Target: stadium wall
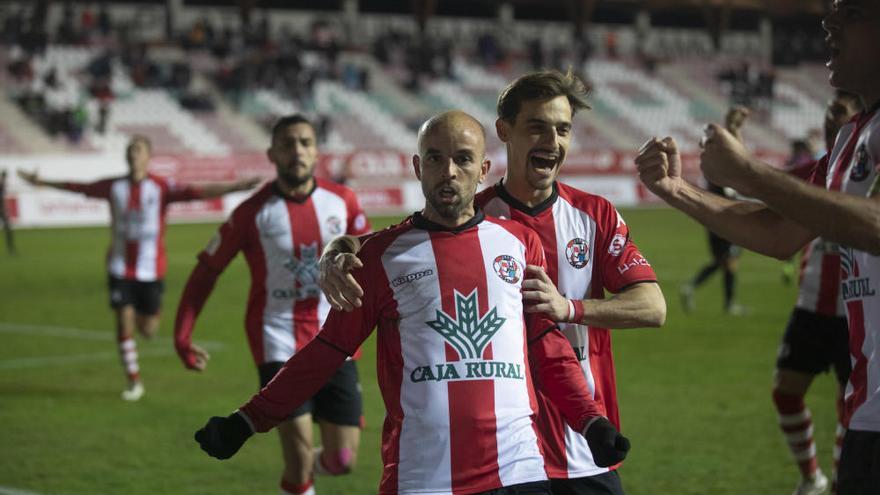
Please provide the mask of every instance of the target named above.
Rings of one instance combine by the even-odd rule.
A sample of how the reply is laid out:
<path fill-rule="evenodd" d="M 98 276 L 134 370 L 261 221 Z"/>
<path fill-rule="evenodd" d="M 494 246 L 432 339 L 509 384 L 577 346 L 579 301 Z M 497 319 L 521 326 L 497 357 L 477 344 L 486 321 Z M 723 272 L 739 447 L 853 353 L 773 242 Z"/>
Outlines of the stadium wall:
<path fill-rule="evenodd" d="M 365 210 L 372 215 L 402 215 L 418 210 L 425 204 L 420 186 L 412 171 L 410 156 L 396 151 L 374 150 L 322 155 L 317 167 L 317 175 L 343 181 L 356 191 Z M 14 174 L 9 174 L 7 209 L 17 227 L 83 226 L 106 225 L 110 214 L 106 201 L 44 187 L 35 188 L 27 184 Z M 638 181 L 631 154 L 613 151 L 607 152 L 586 151 L 568 155 L 561 179 L 579 189 L 606 197 L 618 207 L 648 206 L 660 203 Z M 198 183 L 228 181 L 250 177 L 260 177 L 270 180 L 275 176 L 274 169 L 263 153 L 241 153 L 227 156 L 157 155 L 151 159 L 150 172 L 179 182 Z M 4 156 L 4 166 L 9 170 L 38 170 L 41 178 L 49 180 L 90 182 L 102 178 L 125 175 L 127 171 L 119 152 L 114 154 L 31 156 Z M 224 218 L 250 193 L 234 193 L 220 199 L 171 205 L 169 216 L 170 222 L 195 222 L 218 221 Z M 698 153 L 688 153 L 683 156 L 684 175 L 696 183 L 700 181 Z M 488 180 L 483 185 L 492 185 L 503 176 L 506 168 L 503 156 L 495 156 Z M 760 155 L 765 161 L 781 165 L 785 156 L 769 152 Z"/>

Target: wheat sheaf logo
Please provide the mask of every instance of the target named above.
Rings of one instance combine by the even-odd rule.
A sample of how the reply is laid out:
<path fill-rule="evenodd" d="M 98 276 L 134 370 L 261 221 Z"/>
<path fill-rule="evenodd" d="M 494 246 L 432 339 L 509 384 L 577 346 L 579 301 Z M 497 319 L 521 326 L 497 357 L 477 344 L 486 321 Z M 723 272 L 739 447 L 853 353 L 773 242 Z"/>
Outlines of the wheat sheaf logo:
<path fill-rule="evenodd" d="M 478 292 L 475 288 L 469 295 L 464 296 L 456 290 L 454 294 L 456 310 L 456 315 L 452 316 L 441 310 L 436 310 L 436 319 L 425 323 L 440 334 L 459 354 L 460 359 L 482 359 L 483 352 L 493 337 L 502 326 L 507 319 L 498 316 L 494 307 L 481 317 L 478 313 Z"/>

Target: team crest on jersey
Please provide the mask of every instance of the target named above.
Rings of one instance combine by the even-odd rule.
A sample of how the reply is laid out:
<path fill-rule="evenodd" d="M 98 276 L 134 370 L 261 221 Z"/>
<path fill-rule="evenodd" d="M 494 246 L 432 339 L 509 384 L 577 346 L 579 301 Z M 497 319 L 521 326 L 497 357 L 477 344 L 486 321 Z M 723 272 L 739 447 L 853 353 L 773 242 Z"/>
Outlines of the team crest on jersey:
<path fill-rule="evenodd" d="M 856 162 L 850 173 L 850 180 L 856 182 L 860 182 L 864 180 L 869 176 L 870 172 L 869 159 L 866 146 L 864 143 L 859 146 L 855 154 Z"/>
<path fill-rule="evenodd" d="M 327 227 L 330 234 L 335 235 L 341 234 L 343 230 L 342 226 L 342 222 L 340 218 L 336 216 L 331 216 L 326 220 Z"/>
<path fill-rule="evenodd" d="M 581 269 L 587 265 L 589 252 L 589 247 L 586 241 L 581 238 L 574 238 L 567 243 L 566 250 L 566 258 L 571 266 L 577 269 Z"/>
<path fill-rule="evenodd" d="M 521 277 L 522 270 L 519 264 L 512 256 L 506 255 L 499 255 L 494 259 L 493 267 L 497 275 L 506 282 L 512 284 L 517 283 Z"/>

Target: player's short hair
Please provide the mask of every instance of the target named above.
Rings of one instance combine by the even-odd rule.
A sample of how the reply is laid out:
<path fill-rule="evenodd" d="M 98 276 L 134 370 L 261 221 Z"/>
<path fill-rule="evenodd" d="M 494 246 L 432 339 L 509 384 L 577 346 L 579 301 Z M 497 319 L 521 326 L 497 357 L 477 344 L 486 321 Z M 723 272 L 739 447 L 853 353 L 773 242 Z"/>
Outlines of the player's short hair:
<path fill-rule="evenodd" d="M 523 75 L 507 86 L 500 94 L 497 105 L 497 113 L 499 118 L 510 123 L 514 122 L 523 102 L 538 99 L 548 99 L 560 96 L 566 96 L 571 106 L 573 116 L 578 110 L 591 108 L 587 100 L 591 88 L 578 77 L 570 69 L 564 74 L 555 70 L 541 71 Z"/>
<path fill-rule="evenodd" d="M 298 124 L 307 124 L 317 136 L 317 130 L 313 122 L 304 115 L 298 113 L 281 117 L 273 124 L 271 131 L 271 137 L 273 142 L 279 132 L 290 126 Z"/>
<path fill-rule="evenodd" d="M 133 134 L 128 142 L 127 149 L 132 148 L 135 144 L 140 143 L 145 144 L 148 150 L 152 151 L 152 147 L 151 140 L 147 136 L 140 134 Z"/>

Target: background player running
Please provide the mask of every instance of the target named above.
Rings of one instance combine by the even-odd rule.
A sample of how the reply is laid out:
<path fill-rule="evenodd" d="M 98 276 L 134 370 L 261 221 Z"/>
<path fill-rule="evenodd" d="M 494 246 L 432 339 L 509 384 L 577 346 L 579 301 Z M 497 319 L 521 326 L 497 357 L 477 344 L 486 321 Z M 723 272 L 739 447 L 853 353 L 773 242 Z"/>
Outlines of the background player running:
<path fill-rule="evenodd" d="M 345 187 L 313 176 L 319 153 L 315 128 L 310 121 L 298 114 L 279 119 L 272 129 L 272 142 L 267 154 L 276 169 L 277 177 L 238 207 L 201 254 L 183 293 L 175 325 L 175 345 L 184 364 L 189 369 L 204 371 L 209 355 L 190 340 L 193 326 L 218 277 L 239 252 L 243 253 L 250 269 L 251 281 L 245 327 L 252 355 L 258 367 L 261 387 L 267 384 L 290 356 L 299 351 L 315 337 L 330 308 L 317 285 L 317 261 L 325 244 L 340 234 L 360 235 L 369 231 L 369 224 L 353 192 Z M 359 442 L 363 406 L 355 361 L 346 360 L 337 370 L 329 382 L 278 426 L 284 459 L 284 470 L 280 482 L 281 494 L 314 493 L 313 472 L 336 475 L 347 474 L 354 465 Z M 314 452 L 312 439 L 313 417 L 320 425 L 322 448 Z"/>
<path fill-rule="evenodd" d="M 141 381 L 135 337 L 135 328 L 143 337 L 152 338 L 159 330 L 161 301 L 167 264 L 165 238 L 167 209 L 170 203 L 219 197 L 227 193 L 250 189 L 258 183 L 260 179 L 248 179 L 227 183 L 198 185 L 179 184 L 172 180 L 149 174 L 148 168 L 152 147 L 148 138 L 137 135 L 132 137 L 126 149 L 128 172 L 125 176 L 105 179 L 89 183 L 47 180 L 40 178 L 36 172 L 18 171 L 19 176 L 31 185 L 45 186 L 107 200 L 110 206 L 112 238 L 107 257 L 108 282 L 111 306 L 115 313 L 118 347 L 128 384 L 122 395 L 123 399 L 133 401 L 140 399 L 145 392 Z"/>

